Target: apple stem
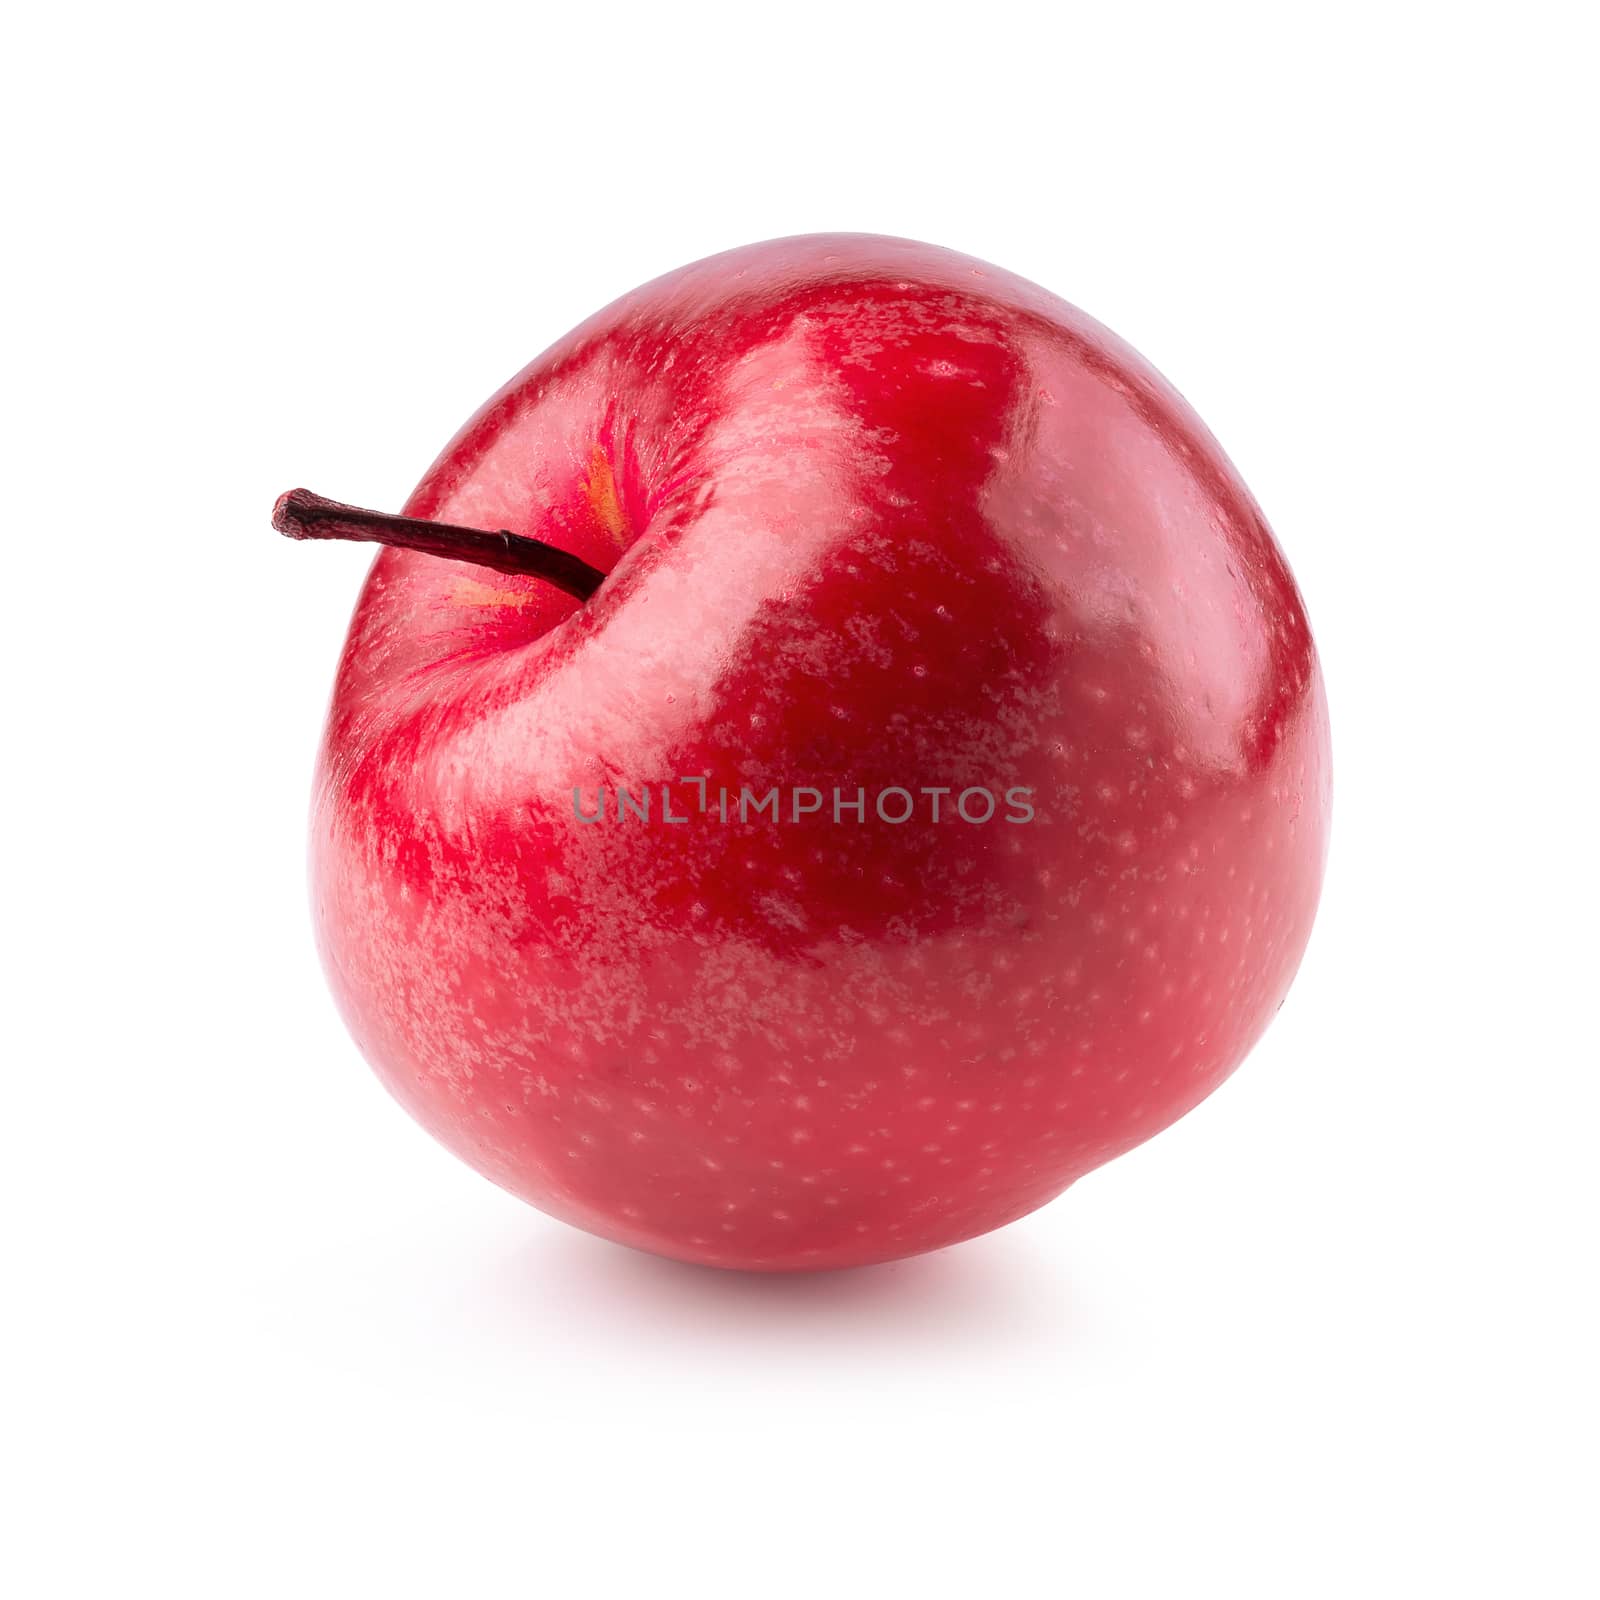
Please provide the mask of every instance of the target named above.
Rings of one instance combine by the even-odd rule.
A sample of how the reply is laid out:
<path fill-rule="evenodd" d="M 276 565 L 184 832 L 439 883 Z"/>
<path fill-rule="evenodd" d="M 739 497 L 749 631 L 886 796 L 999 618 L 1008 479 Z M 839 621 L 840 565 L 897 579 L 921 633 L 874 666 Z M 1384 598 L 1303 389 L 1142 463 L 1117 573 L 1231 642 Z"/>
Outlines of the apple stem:
<path fill-rule="evenodd" d="M 486 567 L 502 572 L 539 577 L 584 602 L 599 588 L 607 575 L 572 554 L 538 540 L 504 531 L 487 531 L 371 511 L 335 502 L 301 488 L 280 495 L 271 520 L 276 530 L 292 539 L 335 539 L 380 543 Z"/>

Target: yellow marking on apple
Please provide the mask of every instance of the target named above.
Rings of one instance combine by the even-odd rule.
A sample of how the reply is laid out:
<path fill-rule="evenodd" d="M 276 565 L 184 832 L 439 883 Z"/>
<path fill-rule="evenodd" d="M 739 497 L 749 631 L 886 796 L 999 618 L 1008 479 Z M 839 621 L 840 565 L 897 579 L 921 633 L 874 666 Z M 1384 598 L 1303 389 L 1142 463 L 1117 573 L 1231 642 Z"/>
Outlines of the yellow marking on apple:
<path fill-rule="evenodd" d="M 611 464 L 603 448 L 597 444 L 592 447 L 585 489 L 595 520 L 619 548 L 625 543 L 626 524 Z"/>
<path fill-rule="evenodd" d="M 530 592 L 519 592 L 499 588 L 469 579 L 463 579 L 454 584 L 450 592 L 450 600 L 457 605 L 475 607 L 503 606 L 522 607 L 530 603 L 536 596 Z"/>

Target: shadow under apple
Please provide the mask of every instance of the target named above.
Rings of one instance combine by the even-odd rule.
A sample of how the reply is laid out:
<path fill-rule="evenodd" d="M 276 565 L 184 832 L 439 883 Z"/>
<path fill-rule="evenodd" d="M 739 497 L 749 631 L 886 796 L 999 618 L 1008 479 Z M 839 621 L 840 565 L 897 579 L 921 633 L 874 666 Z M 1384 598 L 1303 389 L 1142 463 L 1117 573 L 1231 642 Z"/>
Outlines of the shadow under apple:
<path fill-rule="evenodd" d="M 612 1347 L 619 1357 L 647 1345 L 653 1360 L 681 1356 L 692 1365 L 709 1355 L 734 1359 L 749 1353 L 813 1362 L 837 1357 L 943 1358 L 954 1353 L 984 1352 L 1016 1359 L 1060 1355 L 1074 1343 L 1080 1322 L 1058 1261 L 1045 1261 L 1027 1230 L 1012 1230 L 928 1254 L 882 1265 L 805 1274 L 757 1274 L 688 1265 L 594 1239 L 573 1229 L 543 1226 L 489 1266 L 471 1291 L 480 1311 L 505 1333 L 542 1342 L 558 1326 L 599 1357 Z"/>

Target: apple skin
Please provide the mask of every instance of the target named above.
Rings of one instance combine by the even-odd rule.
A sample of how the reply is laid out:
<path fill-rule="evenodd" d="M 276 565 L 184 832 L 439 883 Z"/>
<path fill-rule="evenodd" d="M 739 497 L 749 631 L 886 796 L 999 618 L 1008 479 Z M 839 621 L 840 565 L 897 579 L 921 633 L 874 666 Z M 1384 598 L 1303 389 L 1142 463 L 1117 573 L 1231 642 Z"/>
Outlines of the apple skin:
<path fill-rule="evenodd" d="M 1022 279 L 954 252 L 895 238 L 827 234 L 768 242 L 699 261 L 628 294 L 562 340 L 487 403 L 443 452 L 404 507 L 407 515 L 538 536 L 611 574 L 585 605 L 538 581 L 399 550 L 380 551 L 355 610 L 321 751 L 313 811 L 312 878 L 319 946 L 347 1025 L 384 1083 L 422 1125 L 477 1170 L 538 1208 L 609 1239 L 690 1262 L 767 1271 L 863 1265 L 945 1246 L 1021 1217 L 1194 1107 L 1235 1068 L 1281 1004 L 1309 937 L 1325 859 L 1331 766 L 1324 690 L 1303 603 L 1265 520 L 1221 449 L 1179 395 L 1131 349 L 1080 311 Z M 888 786 L 1031 788 L 1034 820 L 969 824 L 923 797 L 912 822 L 880 823 L 870 797 Z M 572 790 L 653 787 L 706 777 L 712 815 L 680 784 L 670 804 L 690 822 L 579 822 Z M 716 820 L 717 787 L 783 790 L 784 819 Z M 868 793 L 867 820 L 832 818 L 832 787 Z M 823 811 L 790 821 L 788 791 L 822 789 Z"/>

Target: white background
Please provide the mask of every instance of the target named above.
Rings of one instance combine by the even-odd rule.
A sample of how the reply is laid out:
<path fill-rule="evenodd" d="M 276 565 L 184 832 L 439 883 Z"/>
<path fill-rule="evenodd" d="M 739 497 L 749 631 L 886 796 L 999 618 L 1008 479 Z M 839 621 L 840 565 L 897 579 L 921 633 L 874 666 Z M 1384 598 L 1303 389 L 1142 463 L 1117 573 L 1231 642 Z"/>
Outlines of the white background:
<path fill-rule="evenodd" d="M 1595 681 L 1595 370 L 1592 75 L 1573 6 L 1029 7 L 963 7 L 129 7 L 38 8 L 8 29 L 5 385 L 6 979 L 4 1104 L 6 1567 L 17 1596 L 189 1596 L 1576 1595 L 1594 1593 Z M 1192 1117 L 1009 1231 L 928 1259 L 841 1276 L 773 1282 L 687 1270 L 597 1243 L 518 1205 L 434 1147 L 384 1096 L 340 1028 L 312 953 L 301 861 L 311 758 L 363 551 L 287 544 L 267 527 L 275 493 L 292 485 L 394 507 L 468 412 L 542 347 L 620 291 L 691 258 L 762 237 L 828 228 L 908 234 L 961 248 L 1038 279 L 1111 325 L 1169 374 L 1224 442 L 1276 526 L 1308 599 L 1330 682 L 1337 777 L 1333 859 L 1319 926 L 1291 1001 L 1242 1072 Z"/>

